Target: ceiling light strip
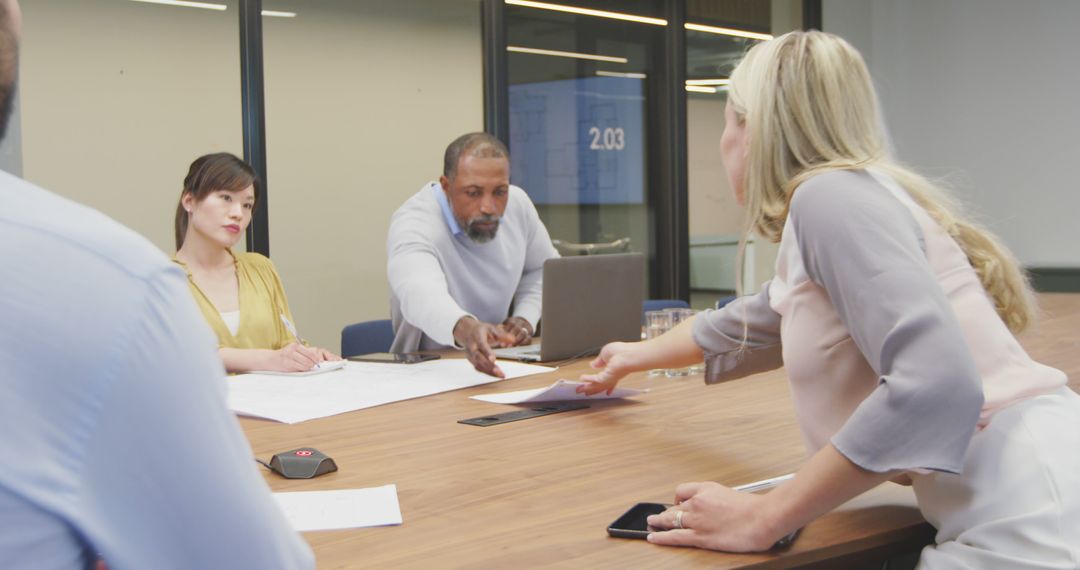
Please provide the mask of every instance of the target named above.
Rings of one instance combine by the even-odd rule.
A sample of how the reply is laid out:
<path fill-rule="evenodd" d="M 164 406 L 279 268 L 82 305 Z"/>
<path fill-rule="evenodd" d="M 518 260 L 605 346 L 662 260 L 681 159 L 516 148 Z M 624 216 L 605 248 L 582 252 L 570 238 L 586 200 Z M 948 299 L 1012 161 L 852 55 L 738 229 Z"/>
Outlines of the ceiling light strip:
<path fill-rule="evenodd" d="M 261 10 L 261 15 L 263 16 L 293 18 L 297 16 L 297 13 L 293 12 L 280 11 L 268 10 Z"/>
<path fill-rule="evenodd" d="M 208 3 L 202 2 L 197 2 L 182 0 L 133 0 L 131 1 L 146 3 L 166 5 L 205 9 L 220 11 L 225 11 L 228 7 L 223 4 Z"/>
<path fill-rule="evenodd" d="M 714 79 L 690 79 L 686 80 L 686 85 L 705 86 L 712 86 L 729 85 L 731 80 L 727 78 L 716 78 Z"/>
<path fill-rule="evenodd" d="M 594 73 L 599 76 L 627 78 L 642 79 L 646 79 L 647 75 L 644 73 L 622 72 L 618 72 L 599 70 Z"/>
<path fill-rule="evenodd" d="M 507 51 L 512 52 L 533 54 L 572 58 L 607 62 L 628 64 L 628 59 L 621 57 L 607 56 L 552 50 L 539 49 L 517 46 L 507 46 Z"/>
<path fill-rule="evenodd" d="M 505 4 L 583 15 L 594 16 L 661 26 L 666 26 L 668 22 L 664 19 L 640 16 L 635 15 L 609 11 L 592 9 L 527 0 L 505 0 Z"/>
<path fill-rule="evenodd" d="M 690 92 L 707 93 L 713 94 L 717 92 L 717 90 L 715 87 L 701 86 L 689 85 L 685 86 L 686 91 Z"/>
<path fill-rule="evenodd" d="M 760 33 L 728 28 L 719 27 L 690 23 L 685 23 L 685 29 L 690 30 L 709 33 L 754 39 L 761 40 L 771 40 L 774 36 L 770 34 Z"/>
<path fill-rule="evenodd" d="M 504 0 L 505 4 L 560 12 L 622 20 L 661 26 L 667 26 L 667 20 L 660 18 L 647 17 L 624 13 L 593 9 L 528 0 Z M 685 29 L 702 32 L 761 40 L 769 40 L 774 38 L 769 34 L 691 23 L 685 23 Z"/>

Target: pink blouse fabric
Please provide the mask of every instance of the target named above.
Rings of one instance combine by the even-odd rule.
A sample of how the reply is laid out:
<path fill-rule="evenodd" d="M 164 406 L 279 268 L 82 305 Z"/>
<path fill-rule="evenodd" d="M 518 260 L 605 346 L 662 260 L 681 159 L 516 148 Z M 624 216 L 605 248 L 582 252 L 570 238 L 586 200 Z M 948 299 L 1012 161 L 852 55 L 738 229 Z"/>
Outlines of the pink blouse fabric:
<path fill-rule="evenodd" d="M 873 471 L 920 468 L 958 473 L 974 430 L 987 424 L 995 412 L 1018 401 L 1049 392 L 1065 384 L 1065 373 L 1032 361 L 1001 320 L 961 248 L 891 178 L 864 171 L 836 171 L 814 177 L 796 190 L 779 248 L 775 278 L 757 295 L 703 315 L 695 325 L 695 339 L 706 353 L 707 382 L 759 371 L 780 364 L 768 356 L 782 349 L 798 419 L 808 451 L 814 453 L 829 442 L 858 466 Z M 745 347 L 742 341 L 744 312 L 751 326 Z"/>

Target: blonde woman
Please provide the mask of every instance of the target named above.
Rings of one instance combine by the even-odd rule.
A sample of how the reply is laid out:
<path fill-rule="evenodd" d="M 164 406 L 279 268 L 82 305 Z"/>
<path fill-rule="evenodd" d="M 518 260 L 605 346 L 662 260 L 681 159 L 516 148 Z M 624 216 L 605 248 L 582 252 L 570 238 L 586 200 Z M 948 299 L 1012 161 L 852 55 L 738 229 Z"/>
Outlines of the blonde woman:
<path fill-rule="evenodd" d="M 173 260 L 186 271 L 191 291 L 205 319 L 218 338 L 220 356 L 228 372 L 244 372 L 258 370 L 288 372 L 305 371 L 326 360 L 341 360 L 338 356 L 324 349 L 306 346 L 298 336 L 281 281 L 272 262 L 258 253 L 233 253 L 232 249 L 247 228 L 257 199 L 255 174 L 252 168 L 239 158 L 228 153 L 216 153 L 200 157 L 191 164 L 176 211 L 175 230 L 177 251 Z"/>
<path fill-rule="evenodd" d="M 612 343 L 596 358 L 588 392 L 608 391 L 628 372 L 688 365 L 705 358 L 709 384 L 786 364 L 797 415 L 811 457 L 795 478 L 763 496 L 742 494 L 715 483 L 686 483 L 676 489 L 676 505 L 648 522 L 667 531 L 650 534 L 652 543 L 735 551 L 758 551 L 845 501 L 885 481 L 912 482 L 924 517 L 937 528 L 936 544 L 923 550 L 920 565 L 925 568 L 1077 568 L 1080 558 L 1080 397 L 1066 387 L 1065 373 L 1032 361 L 1012 335 L 1025 327 L 1033 315 L 1032 296 L 1016 261 L 989 233 L 969 223 L 933 184 L 890 159 L 872 84 L 860 55 L 840 38 L 820 32 L 794 32 L 753 47 L 732 75 L 720 150 L 738 201 L 747 208 L 747 228 L 780 243 L 775 278 L 758 293 L 702 315 L 657 339 L 641 343 Z"/>

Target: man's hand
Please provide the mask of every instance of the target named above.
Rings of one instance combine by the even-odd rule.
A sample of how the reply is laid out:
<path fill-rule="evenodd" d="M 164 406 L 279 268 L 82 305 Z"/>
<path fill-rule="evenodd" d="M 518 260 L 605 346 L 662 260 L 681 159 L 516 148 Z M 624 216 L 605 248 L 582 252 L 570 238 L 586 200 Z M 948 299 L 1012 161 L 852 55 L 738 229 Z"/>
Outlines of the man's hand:
<path fill-rule="evenodd" d="M 515 346 L 527 344 L 533 339 L 533 326 L 525 319 L 519 316 L 512 316 L 503 321 L 500 326 L 506 333 L 513 337 L 514 341 L 506 346 Z"/>
<path fill-rule="evenodd" d="M 496 364 L 496 358 L 492 350 L 491 346 L 510 346 L 513 342 L 514 338 L 499 325 L 481 322 L 471 316 L 461 317 L 455 326 L 453 333 L 455 341 L 464 348 L 468 359 L 478 371 L 504 379 L 505 375 Z"/>

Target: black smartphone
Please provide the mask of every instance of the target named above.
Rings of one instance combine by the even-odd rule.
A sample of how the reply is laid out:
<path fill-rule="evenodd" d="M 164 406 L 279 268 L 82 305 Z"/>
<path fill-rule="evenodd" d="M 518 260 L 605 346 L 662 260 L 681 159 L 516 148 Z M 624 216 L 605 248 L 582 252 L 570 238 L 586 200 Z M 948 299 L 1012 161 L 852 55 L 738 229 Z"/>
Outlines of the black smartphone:
<path fill-rule="evenodd" d="M 670 508 L 671 504 L 653 503 L 638 503 L 609 525 L 607 529 L 608 534 L 613 537 L 644 539 L 652 532 L 659 530 L 647 525 L 647 516 L 658 514 Z"/>
<path fill-rule="evenodd" d="M 346 357 L 348 361 L 387 363 L 411 364 L 438 359 L 441 357 L 437 354 L 401 353 L 370 353 Z"/>
<path fill-rule="evenodd" d="M 778 540 L 773 546 L 772 548 L 781 550 L 790 547 L 792 543 L 800 532 L 802 528 L 799 528 Z"/>
<path fill-rule="evenodd" d="M 645 539 L 652 532 L 662 531 L 647 524 L 647 517 L 656 514 L 660 514 L 672 506 L 671 504 L 653 503 L 638 503 L 608 526 L 607 531 L 611 537 Z M 773 545 L 772 549 L 783 549 L 789 547 L 797 536 L 801 529 L 797 529 L 791 533 L 783 537 Z"/>

